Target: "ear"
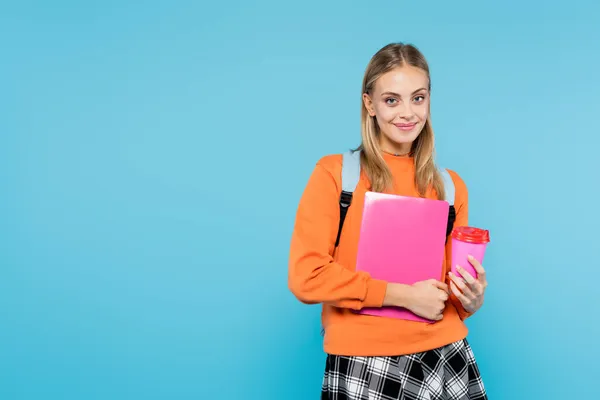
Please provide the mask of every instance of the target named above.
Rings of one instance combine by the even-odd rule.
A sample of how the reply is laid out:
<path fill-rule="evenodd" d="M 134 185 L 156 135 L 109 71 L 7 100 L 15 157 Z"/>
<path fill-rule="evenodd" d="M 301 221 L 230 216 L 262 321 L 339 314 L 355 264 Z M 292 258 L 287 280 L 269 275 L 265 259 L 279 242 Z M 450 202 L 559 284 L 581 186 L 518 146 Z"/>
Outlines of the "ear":
<path fill-rule="evenodd" d="M 370 116 L 373 117 L 375 116 L 375 112 L 373 107 L 373 103 L 371 98 L 368 93 L 363 93 L 362 99 L 365 107 Z"/>

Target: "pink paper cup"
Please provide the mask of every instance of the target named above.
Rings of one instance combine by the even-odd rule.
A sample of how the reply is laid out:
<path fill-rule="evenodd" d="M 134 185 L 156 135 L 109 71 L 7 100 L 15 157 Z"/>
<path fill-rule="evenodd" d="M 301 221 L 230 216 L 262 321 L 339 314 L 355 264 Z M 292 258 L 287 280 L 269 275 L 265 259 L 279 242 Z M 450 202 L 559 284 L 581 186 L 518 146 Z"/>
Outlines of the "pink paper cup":
<path fill-rule="evenodd" d="M 479 275 L 467 258 L 470 254 L 472 256 L 482 264 L 487 246 L 490 241 L 489 232 L 488 230 L 472 227 L 463 227 L 457 227 L 453 230 L 451 235 L 452 239 L 451 270 L 456 276 L 462 276 L 456 269 L 457 265 L 460 266 L 475 278 Z"/>

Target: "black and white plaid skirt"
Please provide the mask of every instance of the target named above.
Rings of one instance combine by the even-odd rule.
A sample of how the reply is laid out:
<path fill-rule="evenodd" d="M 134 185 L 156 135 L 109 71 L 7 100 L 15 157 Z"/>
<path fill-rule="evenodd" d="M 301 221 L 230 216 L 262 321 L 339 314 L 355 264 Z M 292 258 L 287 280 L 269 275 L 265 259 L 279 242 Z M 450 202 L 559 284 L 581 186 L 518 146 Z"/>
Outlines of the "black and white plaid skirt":
<path fill-rule="evenodd" d="M 408 355 L 379 357 L 346 356 L 328 355 L 323 382 L 321 400 L 397 400 L 401 399 L 422 400 L 459 400 L 488 399 L 485 388 L 472 350 L 467 340 L 463 339 L 437 349 Z"/>

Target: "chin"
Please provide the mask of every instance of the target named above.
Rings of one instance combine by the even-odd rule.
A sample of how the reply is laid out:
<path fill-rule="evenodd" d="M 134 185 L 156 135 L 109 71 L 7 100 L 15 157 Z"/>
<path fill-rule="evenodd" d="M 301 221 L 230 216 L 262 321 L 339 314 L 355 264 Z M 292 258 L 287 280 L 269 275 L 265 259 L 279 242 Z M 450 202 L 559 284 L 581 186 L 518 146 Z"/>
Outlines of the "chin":
<path fill-rule="evenodd" d="M 392 135 L 386 134 L 387 137 L 390 142 L 400 145 L 405 144 L 410 144 L 414 142 L 417 138 L 419 135 L 420 131 L 416 130 L 414 132 L 396 133 Z"/>

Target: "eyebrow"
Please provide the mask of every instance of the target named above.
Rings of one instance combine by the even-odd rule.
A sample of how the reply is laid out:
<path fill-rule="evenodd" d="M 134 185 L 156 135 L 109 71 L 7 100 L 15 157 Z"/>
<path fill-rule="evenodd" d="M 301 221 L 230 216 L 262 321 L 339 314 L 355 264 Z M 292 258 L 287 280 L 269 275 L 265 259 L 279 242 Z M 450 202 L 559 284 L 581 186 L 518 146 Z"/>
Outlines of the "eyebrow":
<path fill-rule="evenodd" d="M 387 95 L 391 95 L 399 97 L 403 97 L 397 93 L 387 91 L 389 92 L 386 92 L 382 93 L 382 96 Z M 412 95 L 413 94 L 414 94 L 421 91 L 426 90 L 428 90 L 427 89 L 423 87 L 413 91 Z"/>

